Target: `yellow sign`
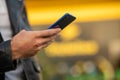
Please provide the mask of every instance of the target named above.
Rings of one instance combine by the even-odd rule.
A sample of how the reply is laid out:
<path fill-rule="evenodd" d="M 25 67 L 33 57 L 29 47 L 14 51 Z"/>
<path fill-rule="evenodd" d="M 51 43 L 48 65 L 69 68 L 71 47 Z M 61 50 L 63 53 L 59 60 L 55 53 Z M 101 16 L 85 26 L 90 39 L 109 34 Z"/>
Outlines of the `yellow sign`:
<path fill-rule="evenodd" d="M 33 26 L 38 25 L 51 24 L 53 23 L 60 18 L 63 14 L 67 12 L 72 14 L 77 17 L 76 22 L 83 22 L 96 21 L 107 20 L 116 19 L 120 19 L 120 0 L 56 0 L 58 1 L 54 0 L 26 0 L 26 5 L 27 13 L 29 21 L 29 23 Z"/>
<path fill-rule="evenodd" d="M 99 50 L 99 46 L 98 45 L 95 41 L 84 41 L 76 40 L 78 41 L 70 42 L 59 42 L 61 43 L 55 42 L 50 45 L 50 46 L 45 49 L 46 53 L 49 57 L 66 57 L 71 56 L 69 57 L 76 56 L 80 56 L 93 55 L 97 54 Z"/>

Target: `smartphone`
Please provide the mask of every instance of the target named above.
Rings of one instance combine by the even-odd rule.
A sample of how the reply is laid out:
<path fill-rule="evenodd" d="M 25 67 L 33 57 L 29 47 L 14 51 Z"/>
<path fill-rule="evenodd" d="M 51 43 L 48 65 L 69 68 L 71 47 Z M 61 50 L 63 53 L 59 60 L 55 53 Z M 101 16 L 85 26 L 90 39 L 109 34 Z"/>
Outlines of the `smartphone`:
<path fill-rule="evenodd" d="M 58 20 L 52 25 L 47 29 L 50 29 L 55 28 L 59 28 L 63 29 L 72 22 L 76 19 L 76 17 L 68 13 L 65 14 Z"/>

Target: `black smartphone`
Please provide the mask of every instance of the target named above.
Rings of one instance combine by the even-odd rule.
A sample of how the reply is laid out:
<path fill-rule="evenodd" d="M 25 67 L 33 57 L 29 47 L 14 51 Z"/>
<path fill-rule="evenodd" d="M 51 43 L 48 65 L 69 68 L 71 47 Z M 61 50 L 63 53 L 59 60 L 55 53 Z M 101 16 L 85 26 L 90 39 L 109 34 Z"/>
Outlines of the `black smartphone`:
<path fill-rule="evenodd" d="M 48 28 L 49 29 L 55 28 L 59 28 L 64 29 L 65 27 L 76 19 L 76 17 L 68 13 L 64 14 L 61 18 Z"/>

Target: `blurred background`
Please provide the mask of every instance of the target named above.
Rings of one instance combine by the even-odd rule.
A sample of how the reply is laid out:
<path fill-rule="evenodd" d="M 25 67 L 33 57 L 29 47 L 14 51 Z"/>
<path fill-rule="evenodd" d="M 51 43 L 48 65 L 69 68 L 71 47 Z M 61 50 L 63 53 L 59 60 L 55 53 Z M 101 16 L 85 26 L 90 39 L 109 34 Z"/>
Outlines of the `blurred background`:
<path fill-rule="evenodd" d="M 52 44 L 40 52 L 39 51 L 38 58 L 39 62 L 42 66 L 42 70 L 41 72 L 42 76 L 42 80 L 120 80 L 120 0 L 27 0 L 25 1 L 27 13 L 30 25 L 33 30 L 44 30 L 46 29 L 55 22 L 63 15 L 66 13 L 69 13 L 75 16 L 76 16 L 77 19 L 63 30 L 62 29 L 61 36 L 56 39 Z"/>

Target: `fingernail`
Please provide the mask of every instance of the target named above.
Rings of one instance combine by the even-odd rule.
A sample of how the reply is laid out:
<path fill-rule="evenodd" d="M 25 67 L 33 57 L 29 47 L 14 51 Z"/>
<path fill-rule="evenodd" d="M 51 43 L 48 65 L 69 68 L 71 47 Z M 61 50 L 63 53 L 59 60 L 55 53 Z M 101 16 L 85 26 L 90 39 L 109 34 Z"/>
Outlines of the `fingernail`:
<path fill-rule="evenodd" d="M 61 28 L 58 28 L 59 31 L 61 31 Z"/>

